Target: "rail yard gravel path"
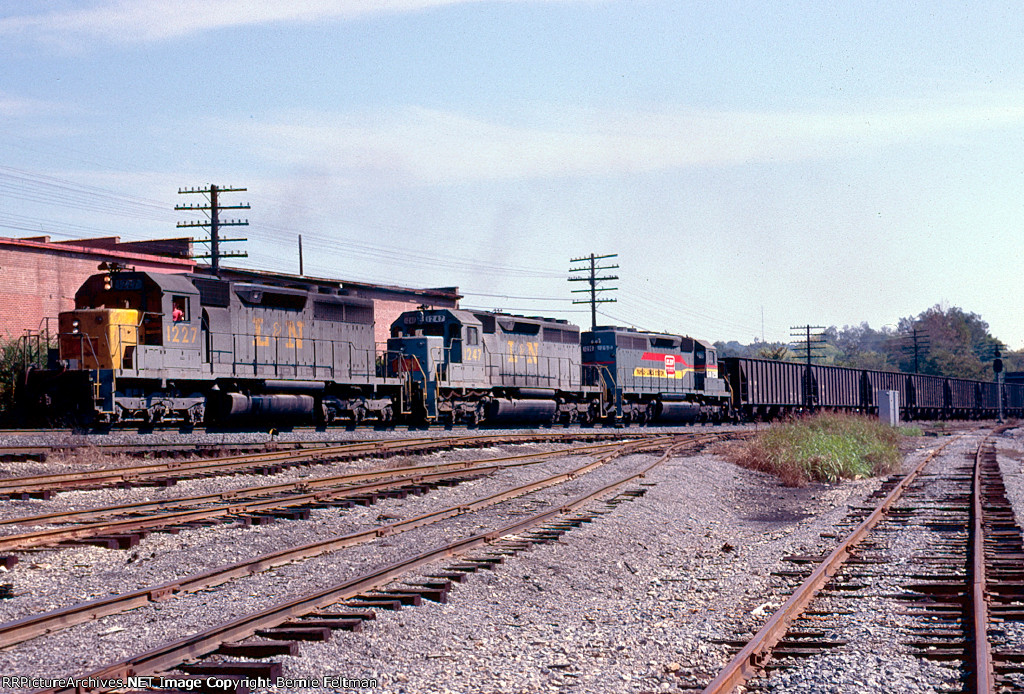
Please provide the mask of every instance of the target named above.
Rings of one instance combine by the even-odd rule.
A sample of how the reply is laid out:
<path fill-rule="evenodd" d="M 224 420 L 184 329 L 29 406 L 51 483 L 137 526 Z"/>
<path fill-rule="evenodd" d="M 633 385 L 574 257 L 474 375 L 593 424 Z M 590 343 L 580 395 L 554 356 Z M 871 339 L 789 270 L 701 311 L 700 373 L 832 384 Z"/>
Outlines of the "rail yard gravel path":
<path fill-rule="evenodd" d="M 428 603 L 396 612 L 381 611 L 362 633 L 337 632 L 326 644 L 303 643 L 301 658 L 281 657 L 288 678 L 375 678 L 381 693 L 661 692 L 708 681 L 728 659 L 727 649 L 712 642 L 752 633 L 786 597 L 788 584 L 771 575 L 785 554 L 819 554 L 836 541 L 821 538 L 879 486 L 879 479 L 788 489 L 762 474 L 741 469 L 712 454 L 676 458 L 649 474 L 647 495 L 619 506 L 553 544 L 535 547 L 491 571 L 478 572 L 449 593 L 447 604 Z M 499 525 L 528 511 L 571 498 L 585 488 L 653 460 L 649 455 L 633 455 L 600 469 L 590 481 L 544 491 L 493 509 L 260 574 L 219 587 L 81 625 L 0 653 L 0 674 L 72 675 L 179 637 L 186 625 L 194 630 L 310 588 L 336 582 L 410 551 L 451 541 L 462 533 Z M 154 534 L 128 552 L 81 548 L 37 553 L 0 579 L 14 585 L 18 598 L 0 602 L 0 619 L 7 619 L 94 596 L 133 589 L 282 546 L 310 541 L 484 495 L 498 488 L 583 464 L 580 458 L 502 472 L 497 476 L 401 500 L 386 500 L 365 508 L 317 511 L 316 521 L 286 521 L 246 529 L 217 526 L 168 535 Z M 325 691 L 294 685 L 260 690 L 274 692 Z M 921 446 L 934 447 L 937 439 L 919 439 Z M 230 477 L 227 486 L 242 486 L 239 477 Z M 903 676 L 882 669 L 879 676 Z M 854 670 L 838 663 L 835 672 Z M 908 464 L 924 453 L 909 454 Z"/>
<path fill-rule="evenodd" d="M 726 648 L 712 642 L 755 630 L 787 596 L 770 573 L 781 566 L 780 557 L 788 553 L 812 553 L 823 546 L 819 533 L 832 531 L 851 505 L 859 505 L 879 484 L 879 479 L 787 490 L 763 475 L 737 468 L 712 455 L 677 459 L 648 476 L 656 484 L 640 500 L 621 505 L 598 521 L 566 535 L 560 544 L 541 546 L 453 591 L 447 604 L 381 615 L 363 634 L 341 634 L 328 644 L 306 647 L 301 658 L 285 658 L 286 672 L 309 677 L 331 673 L 352 678 L 378 678 L 384 692 L 411 693 L 660 692 L 706 683 L 728 659 Z M 315 691 L 294 688 L 267 691 Z"/>
<path fill-rule="evenodd" d="M 351 533 L 491 494 L 503 489 L 583 466 L 592 457 L 571 456 L 530 466 L 506 469 L 488 477 L 466 481 L 455 487 L 441 487 L 421 496 L 381 500 L 374 504 L 346 509 L 337 508 L 313 509 L 309 520 L 279 521 L 266 525 L 223 524 L 182 530 L 177 534 L 153 533 L 133 549 L 121 551 L 87 546 L 57 548 L 17 554 L 23 559 L 3 580 L 13 585 L 14 599 L 0 601 L 0 622 L 96 598 L 171 581 L 194 573 L 280 549 Z M 140 488 L 123 490 L 113 489 L 65 493 L 55 502 L 18 502 L 40 505 L 36 510 L 55 510 L 67 503 L 76 508 L 172 495 L 164 489 Z M 303 471 L 294 469 L 275 475 L 200 479 L 179 483 L 173 495 L 211 493 L 248 484 L 268 484 L 302 479 Z M 530 445 L 505 448 L 465 450 L 385 461 L 387 465 L 428 464 L 432 461 L 468 460 L 558 449 L 549 445 Z M 369 469 L 381 464 L 381 460 L 342 464 L 330 474 Z M 304 474 L 320 476 L 328 466 L 306 469 Z"/>

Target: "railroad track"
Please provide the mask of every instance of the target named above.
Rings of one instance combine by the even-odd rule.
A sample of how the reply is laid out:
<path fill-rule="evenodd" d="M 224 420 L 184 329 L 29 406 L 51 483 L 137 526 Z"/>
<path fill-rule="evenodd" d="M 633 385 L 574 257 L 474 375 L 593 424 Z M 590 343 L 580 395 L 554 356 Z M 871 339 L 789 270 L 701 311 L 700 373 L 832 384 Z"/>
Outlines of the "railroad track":
<path fill-rule="evenodd" d="M 331 432 L 331 438 L 315 440 L 303 438 L 303 434 L 323 434 L 322 430 L 311 427 L 291 429 L 281 435 L 275 431 L 262 432 L 265 441 L 228 441 L 234 434 L 253 433 L 240 431 L 208 432 L 198 428 L 189 433 L 225 437 L 223 441 L 177 442 L 162 440 L 142 443 L 106 442 L 102 436 L 81 436 L 65 430 L 12 430 L 0 429 L 0 462 L 23 461 L 32 460 L 44 462 L 53 454 L 71 454 L 81 451 L 97 452 L 111 456 L 118 455 L 151 459 L 222 455 L 228 452 L 233 455 L 268 453 L 287 450 L 314 450 L 360 442 L 351 436 L 344 436 L 342 431 Z M 647 427 L 630 429 L 601 426 L 592 426 L 584 429 L 548 430 L 551 435 L 561 434 L 580 440 L 592 435 L 612 438 L 634 432 L 645 436 Z M 469 437 L 475 435 L 490 436 L 501 435 L 494 433 L 481 433 L 480 429 L 461 426 L 442 430 L 431 438 Z M 61 437 L 51 444 L 42 443 L 30 445 L 3 445 L 4 440 L 14 436 L 36 436 L 46 439 Z M 392 436 L 397 432 L 386 430 L 377 430 L 381 436 Z M 410 441 L 430 438 L 413 436 L 405 439 Z M 135 436 L 134 432 L 120 432 L 127 437 Z M 142 431 L 140 439 L 144 440 L 147 434 Z M 667 433 L 662 429 L 657 435 Z M 533 435 L 525 432 L 523 436 Z"/>
<path fill-rule="evenodd" d="M 664 434 L 628 433 L 620 432 L 583 432 L 575 433 L 543 432 L 516 434 L 478 434 L 440 438 L 434 437 L 366 441 L 302 450 L 277 451 L 190 460 L 169 460 L 122 467 L 16 477 L 0 479 L 0 497 L 17 498 L 49 498 L 55 493 L 71 490 L 100 488 L 114 486 L 170 486 L 180 480 L 243 473 L 273 474 L 294 466 L 319 464 L 369 457 L 385 457 L 403 454 L 421 454 L 425 452 L 520 443 L 590 441 L 653 438 Z"/>
<path fill-rule="evenodd" d="M 454 582 L 477 570 L 492 567 L 535 544 L 555 541 L 560 535 L 599 516 L 603 511 L 577 512 L 581 508 L 614 494 L 613 504 L 642 495 L 643 488 L 621 491 L 622 486 L 637 481 L 681 448 L 698 448 L 719 435 L 687 436 L 683 441 L 665 439 L 620 444 L 619 449 L 577 468 L 466 503 L 309 546 L 288 548 L 273 554 L 174 582 L 65 609 L 46 615 L 37 615 L 0 626 L 0 645 L 9 645 L 77 623 L 188 592 L 199 590 L 284 563 L 412 529 L 450 516 L 470 513 L 525 494 L 576 479 L 622 455 L 653 449 L 669 449 L 661 457 L 578 497 L 497 527 L 424 551 L 308 595 L 299 596 L 189 636 L 82 676 L 98 680 L 161 673 L 178 666 L 195 676 L 275 676 L 281 664 L 228 661 L 222 655 L 263 658 L 269 653 L 293 653 L 299 640 L 327 638 L 333 629 L 358 629 L 373 613 L 371 608 L 391 609 L 403 604 L 418 604 L 420 600 L 442 600 Z M 428 571 L 434 578 L 391 586 L 417 568 Z M 53 687 L 46 691 L 74 691 Z"/>
<path fill-rule="evenodd" d="M 943 691 L 989 692 L 1024 691 L 1024 672 L 1021 636 L 1024 619 L 1024 547 L 1000 474 L 991 433 L 980 439 L 969 465 L 944 472 L 926 472 L 949 443 L 936 450 L 907 475 L 883 488 L 883 496 L 875 508 L 863 508 L 853 530 L 825 557 L 791 556 L 786 558 L 798 568 L 778 573 L 803 580 L 789 598 L 751 640 L 725 641 L 739 650 L 727 666 L 702 690 L 704 694 L 727 694 L 742 687 L 744 692 L 801 690 L 845 662 L 873 663 L 917 658 Z M 864 689 L 879 690 L 866 684 L 873 672 L 855 673 Z M 912 560 L 905 559 L 908 546 L 913 550 Z M 894 683 L 881 683 L 882 689 L 897 687 Z"/>
<path fill-rule="evenodd" d="M 571 446 L 559 450 L 455 462 L 382 469 L 317 478 L 306 478 L 293 482 L 234 489 L 208 494 L 66 511 L 0 520 L 0 526 L 49 526 L 40 530 L 0 536 L 0 552 L 12 552 L 77 540 L 88 544 L 124 549 L 134 546 L 151 531 L 176 531 L 191 524 L 215 521 L 249 524 L 271 521 L 275 518 L 307 519 L 313 507 L 364 505 L 388 496 L 401 498 L 410 493 L 424 493 L 431 487 L 454 484 L 510 467 L 533 465 L 558 457 L 587 454 L 598 455 L 609 452 L 621 444 L 608 443 Z M 10 568 L 15 564 L 12 557 L 0 557 L 0 564 Z"/>

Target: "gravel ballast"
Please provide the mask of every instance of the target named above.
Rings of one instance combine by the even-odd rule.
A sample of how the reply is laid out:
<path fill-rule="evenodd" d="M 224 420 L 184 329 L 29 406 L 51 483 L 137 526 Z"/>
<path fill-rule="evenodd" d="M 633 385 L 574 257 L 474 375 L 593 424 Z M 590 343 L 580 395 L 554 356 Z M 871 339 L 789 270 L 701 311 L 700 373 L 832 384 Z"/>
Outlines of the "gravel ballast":
<path fill-rule="evenodd" d="M 477 573 L 449 593 L 449 602 L 380 613 L 361 633 L 336 632 L 330 643 L 302 643 L 302 657 L 280 659 L 289 678 L 320 678 L 330 675 L 376 680 L 378 692 L 665 692 L 707 682 L 728 659 L 726 647 L 713 642 L 751 633 L 784 601 L 789 584 L 771 575 L 783 555 L 820 552 L 836 541 L 821 538 L 880 485 L 875 479 L 789 490 L 763 474 L 740 469 L 712 454 L 673 459 L 649 474 L 646 495 L 611 509 L 598 502 L 591 507 L 607 513 L 551 544 L 537 546 L 491 571 Z M 69 629 L 0 654 L 0 673 L 66 676 L 180 636 L 182 629 L 220 622 L 329 580 L 333 582 L 390 561 L 413 547 L 424 549 L 555 504 L 653 460 L 650 455 L 634 455 L 599 470 L 590 481 L 550 490 L 493 509 L 486 515 L 467 517 L 260 574 L 213 589 Z M 15 600 L 0 602 L 4 620 L 100 593 L 135 588 L 224 561 L 224 556 L 255 555 L 267 549 L 383 522 L 381 517 L 407 517 L 431 505 L 454 504 L 541 472 L 540 465 L 403 500 L 390 500 L 344 513 L 328 510 L 314 522 L 285 522 L 245 529 L 219 526 L 146 539 L 136 554 L 79 548 L 39 556 L 36 583 Z M 542 468 L 547 472 L 584 463 L 576 458 Z M 16 567 L 3 581 L 16 583 L 28 563 Z M 261 691 L 325 691 L 293 685 Z M 85 653 L 78 643 L 95 644 Z"/>

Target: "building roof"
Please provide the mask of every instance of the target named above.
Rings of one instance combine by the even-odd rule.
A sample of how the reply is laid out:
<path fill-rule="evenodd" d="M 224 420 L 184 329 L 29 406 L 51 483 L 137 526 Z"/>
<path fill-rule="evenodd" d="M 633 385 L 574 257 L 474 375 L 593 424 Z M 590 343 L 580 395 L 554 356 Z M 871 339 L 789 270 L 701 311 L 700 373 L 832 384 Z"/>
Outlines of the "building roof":
<path fill-rule="evenodd" d="M 28 251 L 94 256 L 99 259 L 116 258 L 123 261 L 145 263 L 150 267 L 161 265 L 172 271 L 189 272 L 195 267 L 195 261 L 187 257 L 174 257 L 161 253 L 154 253 L 144 242 L 121 244 L 117 237 L 107 237 L 100 239 L 88 239 L 52 242 L 49 236 L 18 238 L 0 237 L 0 246 L 18 248 Z"/>
<path fill-rule="evenodd" d="M 191 256 L 193 239 L 181 238 L 123 242 L 116 236 L 60 241 L 52 241 L 48 235 L 22 238 L 0 237 L 0 246 L 13 246 L 34 251 L 96 256 L 99 260 L 113 258 L 126 263 L 145 263 L 149 270 L 159 265 L 172 272 L 179 271 L 183 273 L 212 274 L 209 266 L 197 264 Z M 269 271 L 229 267 L 221 265 L 220 276 L 226 279 L 257 280 L 263 283 L 306 288 L 312 286 L 328 288 L 364 296 L 375 292 L 421 298 L 427 304 L 434 301 L 455 305 L 461 297 L 457 287 L 425 288 L 413 288 L 298 275 Z"/>

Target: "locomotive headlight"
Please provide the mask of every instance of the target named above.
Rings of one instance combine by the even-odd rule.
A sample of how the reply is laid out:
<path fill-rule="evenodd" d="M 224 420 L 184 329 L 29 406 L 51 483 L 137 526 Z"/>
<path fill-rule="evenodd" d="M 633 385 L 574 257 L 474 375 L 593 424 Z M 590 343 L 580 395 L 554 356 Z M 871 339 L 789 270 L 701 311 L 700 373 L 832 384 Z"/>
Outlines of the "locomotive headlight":
<path fill-rule="evenodd" d="M 78 319 L 74 319 L 71 324 L 72 328 L 72 333 L 76 333 L 75 334 L 79 333 L 79 331 L 80 323 Z"/>

